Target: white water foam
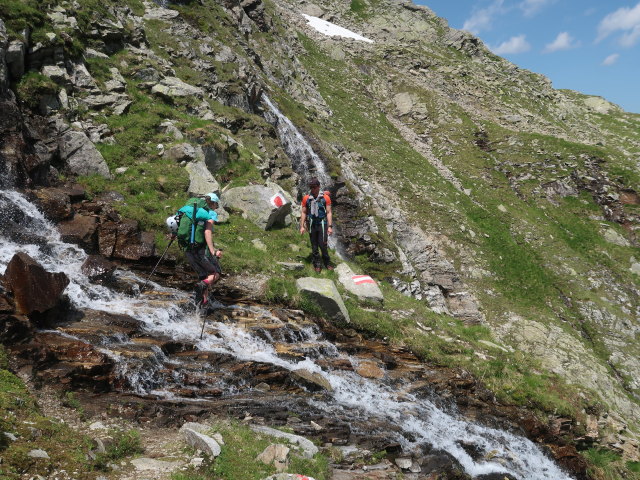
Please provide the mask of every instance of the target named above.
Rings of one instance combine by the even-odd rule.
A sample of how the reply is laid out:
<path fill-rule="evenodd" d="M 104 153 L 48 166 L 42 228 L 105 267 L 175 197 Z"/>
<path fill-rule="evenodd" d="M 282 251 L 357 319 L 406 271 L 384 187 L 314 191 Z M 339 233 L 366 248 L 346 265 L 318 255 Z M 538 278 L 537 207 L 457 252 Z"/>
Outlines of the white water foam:
<path fill-rule="evenodd" d="M 42 236 L 49 241 L 41 245 L 23 245 L 2 236 L 0 247 L 0 270 L 4 272 L 7 264 L 16 252 L 25 251 L 50 272 L 66 272 L 71 282 L 66 292 L 76 307 L 126 314 L 144 322 L 149 332 L 196 343 L 199 349 L 229 354 L 239 359 L 266 363 L 290 370 L 304 369 L 324 376 L 334 388 L 330 402 L 312 401 L 314 406 L 331 414 L 339 410 L 363 419 L 382 418 L 398 426 L 405 434 L 397 438 L 407 449 L 427 443 L 454 456 L 471 476 L 492 473 L 510 473 L 522 480 L 570 480 L 570 476 L 564 473 L 529 440 L 506 432 L 474 424 L 443 411 L 430 401 L 397 391 L 380 382 L 363 378 L 353 372 L 324 370 L 310 357 L 296 362 L 278 357 L 273 345 L 243 329 L 224 323 L 213 323 L 216 335 L 207 335 L 200 341 L 201 318 L 172 304 L 155 306 L 141 297 L 128 296 L 91 283 L 80 271 L 86 255 L 80 248 L 62 242 L 54 226 L 22 195 L 12 191 L 0 191 L 0 215 L 11 216 L 14 211 L 29 213 L 22 223 L 24 233 Z M 157 374 L 167 360 L 157 348 L 153 356 L 146 361 L 118 361 L 120 375 L 126 376 L 136 393 L 157 395 L 172 398 L 172 394 L 162 389 Z M 311 327 L 299 331 L 306 341 L 317 343 L 328 355 L 339 356 L 338 350 Z M 280 320 L 265 309 L 237 306 L 238 310 L 282 324 Z M 480 450 L 486 459 L 475 460 L 462 448 L 466 444 Z M 181 301 L 189 297 L 186 293 L 153 285 Z M 118 354 L 107 345 L 100 345 L 99 349 L 117 360 L 121 360 Z"/>

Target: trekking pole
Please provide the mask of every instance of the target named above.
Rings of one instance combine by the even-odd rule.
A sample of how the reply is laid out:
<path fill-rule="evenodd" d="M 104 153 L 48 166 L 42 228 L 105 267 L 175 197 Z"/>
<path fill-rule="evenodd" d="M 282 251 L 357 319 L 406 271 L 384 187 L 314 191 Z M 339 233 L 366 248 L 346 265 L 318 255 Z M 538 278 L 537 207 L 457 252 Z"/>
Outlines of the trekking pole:
<path fill-rule="evenodd" d="M 173 235 L 169 243 L 165 249 L 157 263 L 147 278 L 145 283 L 144 286 L 143 290 L 147 288 L 150 279 L 163 259 L 169 248 L 177 236 Z"/>
<path fill-rule="evenodd" d="M 200 338 L 201 340 L 203 337 L 203 335 L 206 322 L 206 314 L 204 314 L 203 317 L 203 321 L 201 333 Z"/>

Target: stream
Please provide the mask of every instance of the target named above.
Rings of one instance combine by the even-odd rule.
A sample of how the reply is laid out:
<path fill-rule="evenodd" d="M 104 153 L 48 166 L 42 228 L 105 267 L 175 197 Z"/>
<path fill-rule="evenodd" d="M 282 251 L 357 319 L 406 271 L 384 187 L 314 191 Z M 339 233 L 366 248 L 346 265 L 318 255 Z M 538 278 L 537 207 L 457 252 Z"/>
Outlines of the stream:
<path fill-rule="evenodd" d="M 532 442 L 514 434 L 467 421 L 452 408 L 440 408 L 441 402 L 407 390 L 408 380 L 387 370 L 382 378 L 365 378 L 352 369 L 337 368 L 346 364 L 356 366 L 363 362 L 363 357 L 328 339 L 321 328 L 299 311 L 275 312 L 273 306 L 213 303 L 214 311 L 207 317 L 204 337 L 200 339 L 202 319 L 192 306 L 191 294 L 153 283 L 141 294 L 126 294 L 91 282 L 80 270 L 88 255 L 79 247 L 63 242 L 55 226 L 22 194 L 4 189 L 0 194 L 1 229 L 0 258 L 0 274 L 16 252 L 24 251 L 50 272 L 64 272 L 71 280 L 65 292 L 74 308 L 80 312 L 100 312 L 105 315 L 130 317 L 139 323 L 142 336 L 152 340 L 142 344 L 124 331 L 88 335 L 74 323 L 51 328 L 40 334 L 89 343 L 114 362 L 120 392 L 168 399 L 201 400 L 220 395 L 228 398 L 257 391 L 257 383 L 237 375 L 237 365 L 248 362 L 272 376 L 303 371 L 329 385 L 321 394 L 301 395 L 295 400 L 304 404 L 304 409 L 331 417 L 339 415 L 363 431 L 370 425 L 400 445 L 407 453 L 429 444 L 432 449 L 447 451 L 473 477 L 495 473 L 507 473 L 521 480 L 571 479 Z M 191 347 L 174 354 L 166 353 L 153 338 L 167 339 Z M 146 281 L 132 272 L 117 269 L 116 276 L 139 289 Z M 469 453 L 468 445 L 473 445 L 474 454 Z"/>

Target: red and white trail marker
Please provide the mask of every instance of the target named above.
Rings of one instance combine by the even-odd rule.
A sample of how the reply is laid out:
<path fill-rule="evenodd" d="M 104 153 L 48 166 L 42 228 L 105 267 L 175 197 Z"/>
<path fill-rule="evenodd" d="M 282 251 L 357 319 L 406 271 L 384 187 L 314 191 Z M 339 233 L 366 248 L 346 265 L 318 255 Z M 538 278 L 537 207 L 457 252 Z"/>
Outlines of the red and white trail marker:
<path fill-rule="evenodd" d="M 370 276 L 366 275 L 356 275 L 352 276 L 352 278 L 353 282 L 357 285 L 365 284 L 369 283 L 371 284 L 375 284 L 375 282 Z"/>
<path fill-rule="evenodd" d="M 283 206 L 287 202 L 283 195 L 280 193 L 276 193 L 270 200 L 272 205 L 277 208 L 279 208 Z"/>

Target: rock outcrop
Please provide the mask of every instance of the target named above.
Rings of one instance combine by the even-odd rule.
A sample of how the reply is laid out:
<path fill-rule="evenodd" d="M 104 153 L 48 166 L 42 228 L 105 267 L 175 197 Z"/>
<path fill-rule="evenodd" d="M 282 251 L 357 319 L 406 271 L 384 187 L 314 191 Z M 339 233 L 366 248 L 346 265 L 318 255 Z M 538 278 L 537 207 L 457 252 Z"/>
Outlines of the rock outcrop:
<path fill-rule="evenodd" d="M 5 284 L 13 295 L 17 313 L 26 315 L 36 312 L 42 313 L 56 306 L 59 302 L 62 294 L 69 283 L 68 277 L 63 273 L 51 273 L 46 270 L 26 253 L 17 253 L 8 264 L 5 274 Z"/>

